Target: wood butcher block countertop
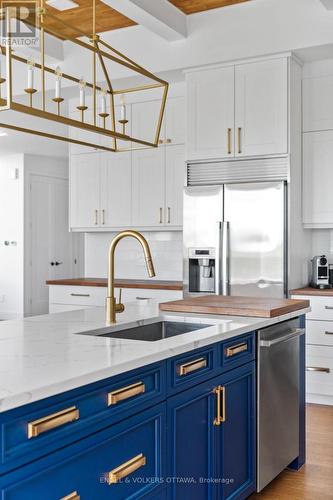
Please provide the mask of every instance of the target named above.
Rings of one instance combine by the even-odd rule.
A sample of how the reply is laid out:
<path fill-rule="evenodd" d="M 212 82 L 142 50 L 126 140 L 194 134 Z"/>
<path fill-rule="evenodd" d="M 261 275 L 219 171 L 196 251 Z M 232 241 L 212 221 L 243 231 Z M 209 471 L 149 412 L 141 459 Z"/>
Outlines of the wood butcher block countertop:
<path fill-rule="evenodd" d="M 304 300 L 282 299 L 233 296 L 220 296 L 210 295 L 208 296 L 192 297 L 180 300 L 162 303 L 160 305 L 160 310 L 165 311 L 192 313 L 240 316 L 255 317 L 272 318 L 286 314 L 309 307 L 309 300 Z"/>
<path fill-rule="evenodd" d="M 179 281 L 146 280 L 124 279 L 115 279 L 115 286 L 118 288 L 152 289 L 165 290 L 174 290 L 183 291 L 183 282 Z M 107 282 L 108 282 L 106 278 L 76 278 L 74 279 L 64 279 L 50 280 L 46 281 L 46 285 L 80 286 L 101 287 L 107 287 Z"/>
<path fill-rule="evenodd" d="M 305 288 L 294 289 L 296 290 L 291 290 L 290 293 L 292 295 L 297 295 L 316 296 L 324 296 L 333 297 L 333 289 L 318 289 L 310 287 L 303 287 Z"/>

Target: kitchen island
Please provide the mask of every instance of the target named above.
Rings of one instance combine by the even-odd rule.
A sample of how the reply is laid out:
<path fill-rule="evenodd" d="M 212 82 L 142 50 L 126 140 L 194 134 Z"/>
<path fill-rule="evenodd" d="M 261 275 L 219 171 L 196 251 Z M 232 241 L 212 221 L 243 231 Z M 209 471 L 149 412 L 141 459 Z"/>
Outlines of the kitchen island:
<path fill-rule="evenodd" d="M 210 498 L 218 492 L 219 498 L 244 498 L 255 490 L 255 386 L 256 330 L 300 316 L 307 312 L 304 302 L 299 303 L 300 309 L 272 318 L 259 318 L 171 313 L 161 315 L 157 304 L 150 302 L 144 305 L 127 304 L 125 312 L 117 316 L 117 325 L 111 327 L 105 324 L 103 307 L 0 323 L 1 364 L 0 369 L 0 399 L 1 443 L 0 490 L 4 498 L 12 500 L 42 500 L 109 498 L 146 498 L 165 499 L 168 492 L 170 498 Z M 168 322 L 201 325 L 200 329 L 154 342 L 116 338 L 116 330 L 154 324 L 162 319 Z M 113 338 L 101 336 L 112 332 Z"/>

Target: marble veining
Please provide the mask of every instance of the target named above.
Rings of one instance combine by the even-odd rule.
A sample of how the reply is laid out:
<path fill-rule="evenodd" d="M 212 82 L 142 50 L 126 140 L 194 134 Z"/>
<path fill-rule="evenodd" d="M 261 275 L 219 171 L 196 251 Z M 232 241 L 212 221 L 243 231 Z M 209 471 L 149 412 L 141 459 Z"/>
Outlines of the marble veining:
<path fill-rule="evenodd" d="M 257 318 L 204 315 L 177 313 L 160 314 L 157 303 L 151 299 L 144 305 L 135 303 L 126 305 L 125 313 L 117 315 L 117 326 L 106 325 L 104 308 L 100 307 L 0 322 L 0 413 L 5 411 L 134 369 L 189 351 L 294 317 L 303 314 L 310 309 L 306 309 L 275 318 Z M 162 318 L 179 321 L 203 323 L 212 325 L 203 329 L 154 342 L 118 339 L 87 335 L 87 331 L 100 334 L 121 328 L 148 324 Z"/>

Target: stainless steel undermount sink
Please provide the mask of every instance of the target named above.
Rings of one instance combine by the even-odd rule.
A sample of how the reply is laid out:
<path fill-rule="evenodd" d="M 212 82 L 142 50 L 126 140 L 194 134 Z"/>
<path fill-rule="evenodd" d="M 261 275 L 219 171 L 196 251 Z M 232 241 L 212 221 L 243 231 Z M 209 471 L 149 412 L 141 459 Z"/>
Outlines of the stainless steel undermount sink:
<path fill-rule="evenodd" d="M 111 331 L 105 334 L 100 335 L 98 336 L 120 339 L 147 341 L 156 341 L 187 333 L 206 328 L 213 325 L 196 323 L 168 321 L 159 321 L 157 322 L 140 326 L 136 326 L 125 329 Z"/>

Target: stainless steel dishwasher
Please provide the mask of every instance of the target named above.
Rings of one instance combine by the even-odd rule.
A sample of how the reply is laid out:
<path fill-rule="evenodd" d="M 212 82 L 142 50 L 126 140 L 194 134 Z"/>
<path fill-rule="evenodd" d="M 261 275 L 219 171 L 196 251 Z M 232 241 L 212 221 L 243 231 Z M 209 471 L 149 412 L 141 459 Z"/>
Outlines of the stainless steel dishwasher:
<path fill-rule="evenodd" d="M 305 335 L 305 330 L 299 327 L 299 317 L 258 331 L 258 371 L 257 376 L 258 390 L 257 394 L 258 416 L 257 441 L 257 491 L 260 491 L 296 458 L 299 454 L 299 418 L 300 396 L 300 336 Z"/>

